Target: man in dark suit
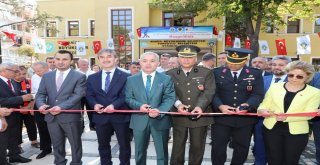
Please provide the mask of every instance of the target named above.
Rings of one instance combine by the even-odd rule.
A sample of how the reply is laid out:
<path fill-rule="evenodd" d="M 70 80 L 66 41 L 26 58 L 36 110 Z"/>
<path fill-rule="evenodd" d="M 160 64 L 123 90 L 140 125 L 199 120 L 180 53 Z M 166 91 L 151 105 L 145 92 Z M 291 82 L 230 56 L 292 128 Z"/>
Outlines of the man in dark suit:
<path fill-rule="evenodd" d="M 125 103 L 125 86 L 127 78 L 129 74 L 117 69 L 117 61 L 119 60 L 115 51 L 108 49 L 101 49 L 98 54 L 98 59 L 100 63 L 102 70 L 89 76 L 87 83 L 87 88 L 86 99 L 90 107 L 94 107 L 97 112 L 92 114 L 92 120 L 95 124 L 99 147 L 98 146 L 100 157 L 101 165 L 112 165 L 111 149 L 110 144 L 112 134 L 113 136 L 113 131 L 115 131 L 120 148 L 120 156 L 119 154 L 120 165 L 129 165 L 130 163 L 131 152 L 130 143 L 130 129 L 129 131 L 130 114 L 116 113 L 106 113 L 107 110 L 117 110 L 122 109 L 127 110 L 128 108 Z"/>
<path fill-rule="evenodd" d="M 146 165 L 147 148 L 149 143 L 150 135 L 152 135 L 156 152 L 157 160 L 157 165 L 168 165 L 168 144 L 169 130 L 171 126 L 170 116 L 164 114 L 160 114 L 160 112 L 169 112 L 175 100 L 175 96 L 174 85 L 170 77 L 164 74 L 157 72 L 156 69 L 159 64 L 159 56 L 155 53 L 151 52 L 147 52 L 142 54 L 140 60 L 141 69 L 142 71 L 135 75 L 128 77 L 125 93 L 126 93 L 126 103 L 133 109 L 143 111 L 149 113 L 132 114 L 130 124 L 130 126 L 133 130 L 135 145 L 135 160 L 137 165 Z"/>
<path fill-rule="evenodd" d="M 82 116 L 80 112 L 74 112 L 70 113 L 66 112 L 61 112 L 61 110 L 67 110 L 72 109 L 76 110 L 81 109 L 81 98 L 85 96 L 86 86 L 86 76 L 83 74 L 69 68 L 73 60 L 73 56 L 71 52 L 64 50 L 60 50 L 54 55 L 55 65 L 57 70 L 49 72 L 43 75 L 36 97 L 36 104 L 38 107 L 40 112 L 44 113 L 53 146 L 55 159 L 54 162 L 57 165 L 64 165 L 68 162 L 65 158 L 65 140 L 67 136 L 71 146 L 72 158 L 71 165 L 82 165 L 82 143 L 81 139 L 82 127 Z"/>
<path fill-rule="evenodd" d="M 264 82 L 264 93 L 266 93 L 272 83 L 285 82 L 287 82 L 287 75 L 285 71 L 285 66 L 286 68 L 287 64 L 291 62 L 291 58 L 284 56 L 276 56 L 272 58 L 272 69 L 273 75 L 263 76 Z M 255 165 L 267 165 L 266 154 L 262 132 L 263 128 L 263 117 L 259 117 L 254 129 L 254 147 Z"/>
<path fill-rule="evenodd" d="M 11 63 L 2 63 L 0 66 L 0 104 L 2 107 L 13 108 L 20 108 L 23 104 L 24 101 L 31 101 L 33 98 L 31 94 L 22 95 L 17 83 L 14 83 L 12 80 L 19 71 L 18 66 Z M 10 163 L 17 162 L 24 163 L 32 161 L 19 155 L 19 150 L 18 146 L 20 142 L 20 138 L 19 134 L 21 133 L 20 128 L 20 123 L 21 121 L 19 112 L 12 112 L 9 116 L 5 117 L 5 122 L 7 122 L 7 130 L 3 132 L 0 132 L 0 143 L 1 141 L 0 150 L 0 165 L 8 165 L 6 157 L 6 150 L 9 149 L 9 155 L 8 153 Z"/>
<path fill-rule="evenodd" d="M 260 70 L 248 67 L 246 67 L 247 55 L 252 53 L 252 50 L 240 48 L 227 48 L 228 53 L 227 60 L 227 67 L 214 68 L 214 72 L 216 84 L 216 93 L 213 100 L 213 107 L 215 112 L 225 113 L 242 112 L 242 113 L 249 112 L 256 112 L 256 109 L 262 100 L 264 95 L 263 90 L 263 78 Z M 232 115 L 216 116 L 215 119 L 215 123 L 212 128 L 212 134 L 213 140 L 211 157 L 213 165 L 224 165 L 227 157 L 226 152 L 227 143 L 228 143 L 231 136 L 234 149 L 231 164 L 240 165 L 246 161 L 249 149 L 251 137 L 257 118 L 256 117 Z"/>
<path fill-rule="evenodd" d="M 175 84 L 176 96 L 176 100 L 172 111 L 183 113 L 187 111 L 195 113 L 196 117 L 186 116 L 172 116 L 173 122 L 173 145 L 170 163 L 172 165 L 180 165 L 185 163 L 185 148 L 188 137 L 190 134 L 189 164 L 199 165 L 202 161 L 205 148 L 207 129 L 209 125 L 213 124 L 213 118 L 206 116 L 199 116 L 198 113 L 207 112 L 212 112 L 210 104 L 212 100 L 215 90 L 214 76 L 211 70 L 204 67 L 200 67 L 196 65 L 197 59 L 197 55 L 200 50 L 198 47 L 191 45 L 182 45 L 175 48 L 178 52 L 180 67 L 169 70 L 167 74 L 171 76 Z"/>
<path fill-rule="evenodd" d="M 268 59 L 264 57 L 259 56 L 254 58 L 253 58 L 251 62 L 252 67 L 259 69 L 262 71 L 262 76 L 266 76 L 271 75 L 273 74 L 271 72 L 267 72 L 265 69 L 267 68 L 268 64 Z"/>

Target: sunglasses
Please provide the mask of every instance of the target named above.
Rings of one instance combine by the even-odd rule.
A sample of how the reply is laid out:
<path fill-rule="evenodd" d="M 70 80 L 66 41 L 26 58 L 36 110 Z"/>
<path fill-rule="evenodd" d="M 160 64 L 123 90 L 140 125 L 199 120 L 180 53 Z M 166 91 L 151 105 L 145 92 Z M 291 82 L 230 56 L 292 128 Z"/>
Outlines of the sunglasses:
<path fill-rule="evenodd" d="M 305 76 L 291 74 L 286 75 L 290 78 L 296 77 L 298 79 L 303 79 L 304 77 Z"/>

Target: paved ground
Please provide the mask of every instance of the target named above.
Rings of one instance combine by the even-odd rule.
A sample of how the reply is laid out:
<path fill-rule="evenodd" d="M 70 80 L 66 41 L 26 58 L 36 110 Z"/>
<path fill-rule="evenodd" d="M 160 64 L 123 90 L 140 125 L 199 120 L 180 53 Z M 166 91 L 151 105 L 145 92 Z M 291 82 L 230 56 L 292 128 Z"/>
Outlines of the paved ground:
<path fill-rule="evenodd" d="M 99 156 L 97 148 L 98 148 L 97 140 L 95 131 L 89 131 L 88 125 L 86 125 L 85 131 L 82 136 L 83 144 L 83 165 L 100 165 Z M 36 155 L 40 153 L 40 150 L 35 148 L 31 147 L 26 134 L 26 131 L 24 131 L 24 136 L 23 134 L 24 142 L 22 146 L 25 152 L 21 155 L 32 159 L 32 162 L 20 165 L 53 165 L 53 154 L 49 155 L 44 158 L 39 160 L 35 159 Z M 311 136 L 308 144 L 305 151 L 301 157 L 299 164 L 304 165 L 315 165 L 315 149 L 313 141 L 312 136 Z M 156 156 L 154 146 L 151 138 L 150 144 L 148 150 L 148 156 L 147 165 L 156 165 Z M 118 158 L 119 154 L 119 147 L 114 136 L 111 143 L 113 157 L 113 161 L 114 165 L 119 164 Z M 209 144 L 210 139 L 208 135 L 206 143 L 206 148 L 202 165 L 210 165 L 211 163 L 210 157 L 211 147 Z M 253 164 L 254 158 L 251 151 L 246 162 L 246 165 Z M 134 157 L 134 142 L 131 143 L 132 153 L 131 160 L 131 164 L 135 164 Z M 66 146 L 67 154 L 67 159 L 71 159 L 70 154 L 71 156 L 70 146 L 68 145 Z M 232 150 L 228 148 L 228 163 L 225 164 L 230 164 L 230 158 L 232 154 Z M 169 153 L 172 147 L 172 140 L 170 140 L 169 145 Z M 188 156 L 186 155 L 186 161 Z"/>

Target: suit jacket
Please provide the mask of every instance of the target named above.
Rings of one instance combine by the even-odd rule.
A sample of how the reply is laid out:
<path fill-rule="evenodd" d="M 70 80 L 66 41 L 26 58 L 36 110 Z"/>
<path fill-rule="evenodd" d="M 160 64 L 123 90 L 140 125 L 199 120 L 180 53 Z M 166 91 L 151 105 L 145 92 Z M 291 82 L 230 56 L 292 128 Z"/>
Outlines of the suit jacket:
<path fill-rule="evenodd" d="M 218 107 L 221 105 L 228 105 L 232 107 L 236 107 L 243 103 L 248 103 L 250 107 L 250 112 L 256 112 L 256 109 L 259 105 L 263 99 L 264 95 L 263 87 L 263 80 L 262 75 L 260 70 L 253 68 L 244 66 L 236 82 L 234 82 L 233 77 L 230 71 L 227 67 L 220 67 L 214 69 L 214 73 L 217 87 L 216 94 L 213 100 L 213 107 L 215 112 L 221 112 Z M 226 116 L 219 116 L 215 117 L 215 122 L 217 123 L 235 127 L 240 127 L 245 126 L 251 124 L 255 124 L 257 117 L 246 116 L 228 115 Z"/>
<path fill-rule="evenodd" d="M 145 90 L 144 81 L 143 83 L 142 72 L 138 73 L 138 74 L 128 77 L 126 85 L 126 89 L 125 94 L 126 96 L 125 101 L 131 108 L 135 110 L 139 110 L 141 105 L 146 104 L 150 105 L 152 109 L 153 108 L 157 108 L 161 111 L 168 112 L 171 108 L 174 103 L 175 99 L 175 94 L 174 85 L 170 77 L 164 74 L 156 72 L 151 89 L 149 98 L 147 98 Z M 144 130 L 148 124 L 152 127 L 158 130 L 163 130 L 171 128 L 171 123 L 170 116 L 162 114 L 159 118 L 151 118 L 146 114 L 132 114 L 130 124 L 130 128 L 140 130 Z"/>
<path fill-rule="evenodd" d="M 21 108 L 19 107 L 23 105 L 23 100 L 21 96 L 22 95 L 21 92 L 19 85 L 15 81 L 11 81 L 15 92 L 13 94 L 13 92 L 9 87 L 7 83 L 1 79 L 0 80 L 0 103 L 1 107 L 12 108 Z M 20 112 L 14 112 L 10 114 L 12 115 L 7 116 L 6 119 L 9 125 L 10 124 L 17 124 L 12 122 L 16 121 L 13 116 L 15 115 L 13 114 L 17 114 Z"/>
<path fill-rule="evenodd" d="M 118 69 L 115 69 L 115 71 L 107 94 L 102 88 L 102 71 L 100 71 L 89 76 L 87 82 L 87 90 L 86 95 L 87 103 L 88 103 L 90 107 L 94 107 L 95 104 L 100 104 L 106 107 L 107 106 L 111 104 L 113 104 L 114 108 L 119 110 L 122 109 L 127 111 L 128 107 L 125 103 L 125 86 L 127 79 L 128 76 L 130 76 L 129 74 L 122 71 Z M 100 114 L 96 113 L 93 113 L 93 122 L 98 123 L 104 123 L 110 121 L 117 122 L 121 123 L 130 121 L 130 114 L 116 113 L 109 114 L 105 113 Z"/>
<path fill-rule="evenodd" d="M 181 67 L 172 69 L 166 73 L 171 76 L 175 84 L 176 96 L 176 100 L 180 100 L 184 105 L 189 105 L 191 111 L 197 106 L 201 108 L 203 112 L 212 112 L 211 106 L 209 106 L 215 93 L 215 87 L 216 87 L 213 73 L 210 69 L 200 66 L 194 66 L 187 78 Z M 213 118 L 209 116 L 202 116 L 197 120 L 191 120 L 186 116 L 172 116 L 173 120 L 173 125 L 193 128 L 198 127 L 205 126 L 213 124 Z M 177 111 L 177 107 L 172 107 L 172 111 Z"/>
<path fill-rule="evenodd" d="M 79 110 L 81 109 L 81 99 L 85 96 L 86 86 L 86 77 L 85 75 L 74 70 L 70 70 L 70 71 L 63 82 L 58 92 L 55 85 L 56 79 L 56 71 L 52 71 L 44 74 L 40 83 L 38 91 L 36 95 L 36 105 L 39 107 L 45 104 L 49 105 L 50 107 L 59 106 L 62 110 L 66 110 L 70 109 Z M 71 113 L 63 112 L 55 116 L 49 113 L 45 114 L 45 121 L 50 122 L 56 121 L 64 123 L 79 121 L 82 119 L 81 113 Z"/>
<path fill-rule="evenodd" d="M 270 86 L 274 75 L 267 75 L 269 76 L 265 76 L 263 77 L 264 81 L 264 93 L 266 93 Z M 287 76 L 284 81 L 287 82 L 288 80 Z"/>
<path fill-rule="evenodd" d="M 311 86 L 307 85 L 305 89 L 297 93 L 292 101 L 291 105 L 286 113 L 312 112 L 316 112 L 320 103 L 320 90 Z M 286 93 L 286 89 L 284 87 L 284 83 L 283 82 L 279 83 L 273 83 L 267 92 L 263 101 L 260 105 L 258 109 L 269 109 L 277 113 L 284 113 L 284 98 Z M 290 134 L 305 134 L 309 132 L 309 126 L 308 121 L 313 117 L 289 117 L 283 122 L 288 122 Z M 272 129 L 276 123 L 276 117 L 273 116 L 265 118 L 263 123 L 268 129 Z"/>

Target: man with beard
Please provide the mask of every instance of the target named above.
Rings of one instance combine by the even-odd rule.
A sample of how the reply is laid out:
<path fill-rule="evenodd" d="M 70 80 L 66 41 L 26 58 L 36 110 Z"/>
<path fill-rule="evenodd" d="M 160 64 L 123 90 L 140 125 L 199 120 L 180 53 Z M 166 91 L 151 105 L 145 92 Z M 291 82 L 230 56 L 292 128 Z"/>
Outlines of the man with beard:
<path fill-rule="evenodd" d="M 268 63 L 268 60 L 264 57 L 256 57 L 254 58 L 253 58 L 251 62 L 252 66 L 252 67 L 260 69 L 262 71 L 262 75 L 265 76 L 272 75 L 272 73 L 271 72 L 267 72 L 266 69 L 268 65 L 267 61 Z"/>
<path fill-rule="evenodd" d="M 264 94 L 268 90 L 271 84 L 271 83 L 286 82 L 287 80 L 287 76 L 284 69 L 287 65 L 287 64 L 291 62 L 291 59 L 285 56 L 276 56 L 272 58 L 272 69 L 273 75 L 265 76 L 264 77 Z M 260 117 L 255 127 L 254 138 L 255 145 L 254 146 L 255 165 L 266 165 L 266 156 L 264 143 L 262 134 L 263 122 L 264 117 Z"/>

